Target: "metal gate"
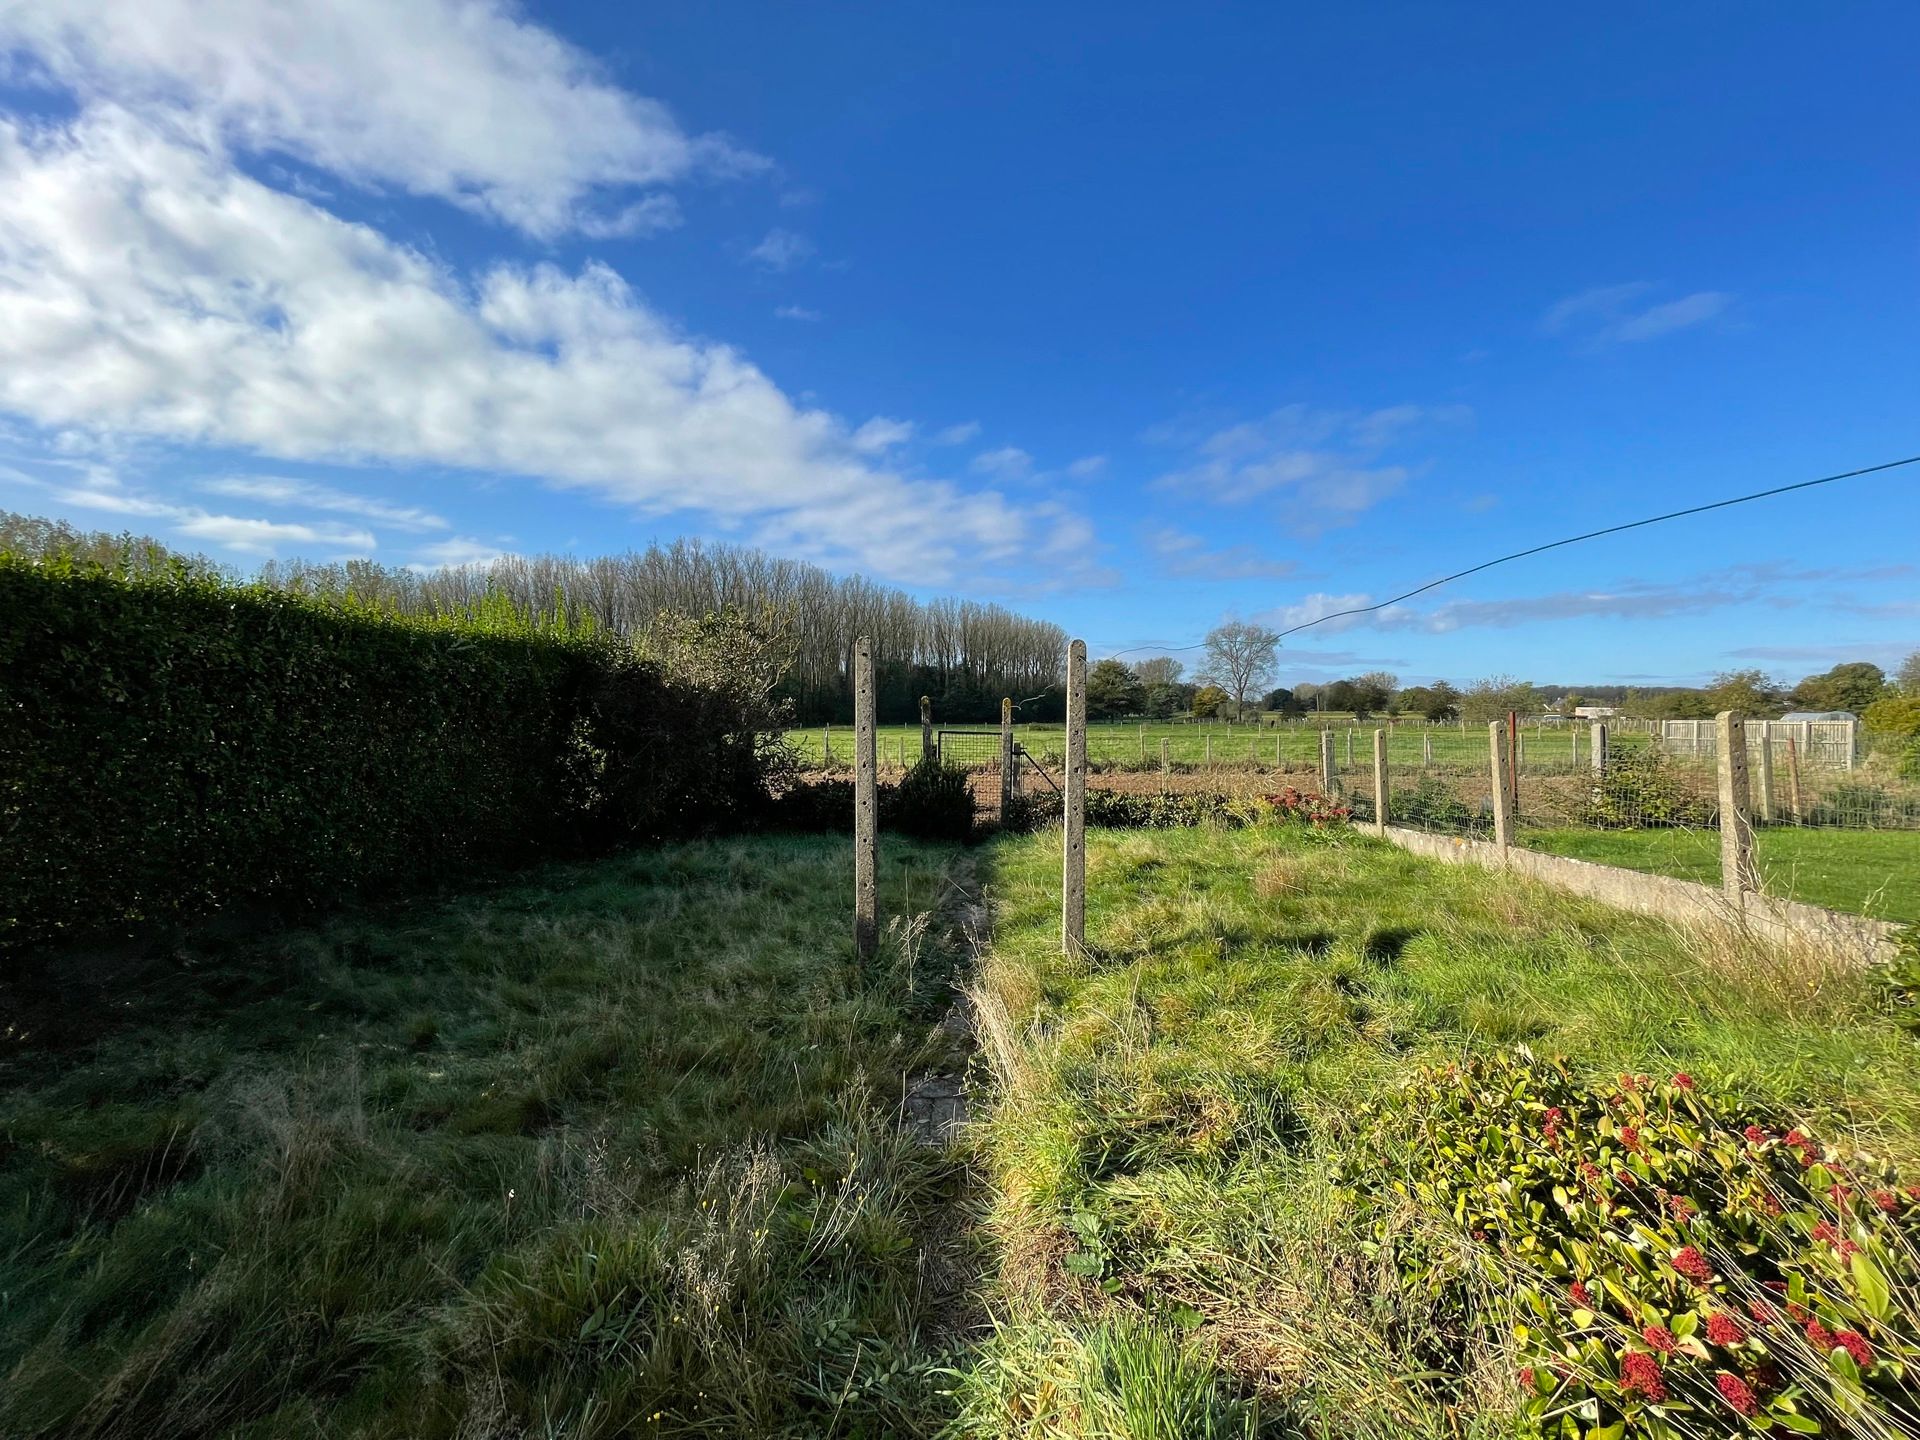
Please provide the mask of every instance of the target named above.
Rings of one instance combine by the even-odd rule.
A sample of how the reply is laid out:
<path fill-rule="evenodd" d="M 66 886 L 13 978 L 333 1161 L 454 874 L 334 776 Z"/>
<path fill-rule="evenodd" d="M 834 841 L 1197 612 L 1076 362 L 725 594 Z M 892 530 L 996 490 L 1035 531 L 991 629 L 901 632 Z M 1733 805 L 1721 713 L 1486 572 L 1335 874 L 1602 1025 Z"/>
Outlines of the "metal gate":
<path fill-rule="evenodd" d="M 1001 733 L 997 730 L 973 730 L 943 729 L 936 732 L 937 755 L 942 765 L 966 770 L 974 801 L 976 820 L 998 822 L 1001 817 Z M 1016 757 L 1015 784 L 1018 774 Z"/>

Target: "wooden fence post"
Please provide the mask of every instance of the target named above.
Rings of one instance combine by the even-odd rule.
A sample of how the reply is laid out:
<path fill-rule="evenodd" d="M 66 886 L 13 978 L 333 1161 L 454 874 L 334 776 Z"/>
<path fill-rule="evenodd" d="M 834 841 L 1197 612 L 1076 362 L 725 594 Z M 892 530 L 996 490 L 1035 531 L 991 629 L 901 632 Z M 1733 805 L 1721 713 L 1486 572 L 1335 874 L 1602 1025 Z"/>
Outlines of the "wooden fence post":
<path fill-rule="evenodd" d="M 1000 815 L 1003 826 L 1007 821 L 1016 789 L 1016 777 L 1013 720 L 1013 703 L 1010 697 L 1003 697 L 1000 726 Z"/>
<path fill-rule="evenodd" d="M 1148 752 L 1146 726 L 1142 724 L 1139 728 L 1139 754 L 1140 762 L 1143 766 L 1148 760 Z"/>
<path fill-rule="evenodd" d="M 1214 764 L 1213 741 L 1213 735 L 1210 729 L 1205 738 L 1205 767 L 1210 770 Z"/>
<path fill-rule="evenodd" d="M 1787 744 L 1789 771 L 1789 800 L 1793 821 L 1797 826 L 1803 823 L 1801 779 L 1797 738 L 1789 736 Z"/>
<path fill-rule="evenodd" d="M 1162 777 L 1166 776 L 1170 770 L 1169 745 L 1169 737 L 1162 736 L 1159 743 L 1160 755 L 1160 766 Z"/>
<path fill-rule="evenodd" d="M 1507 722 L 1494 720 L 1489 725 L 1494 840 L 1503 853 L 1510 847 L 1512 822 L 1510 803 L 1511 770 L 1508 747 L 1509 733 Z"/>
<path fill-rule="evenodd" d="M 1431 769 L 1433 765 L 1433 744 L 1431 732 L 1429 731 L 1423 734 L 1423 752 L 1422 761 L 1423 769 Z"/>
<path fill-rule="evenodd" d="M 1570 762 L 1572 769 L 1577 771 L 1579 758 L 1579 734 L 1577 725 L 1572 725 L 1569 730 L 1571 743 L 1570 750 Z"/>
<path fill-rule="evenodd" d="M 1389 798 L 1387 752 L 1387 732 L 1383 729 L 1376 729 L 1373 734 L 1373 776 L 1375 799 L 1374 831 L 1376 835 L 1384 837 L 1388 818 Z"/>
<path fill-rule="evenodd" d="M 931 696 L 923 695 L 919 701 L 919 711 L 922 753 L 923 759 L 932 759 L 935 754 L 935 744 Z"/>
<path fill-rule="evenodd" d="M 1072 957 L 1085 949 L 1085 801 L 1087 768 L 1086 745 L 1086 646 L 1083 640 L 1072 640 L 1068 654 L 1066 712 L 1066 767 L 1063 812 L 1063 890 L 1062 935 L 1063 952 Z"/>
<path fill-rule="evenodd" d="M 1327 799 L 1333 798 L 1336 788 L 1333 736 L 1331 730 L 1321 730 L 1320 735 L 1320 765 L 1322 792 Z"/>
<path fill-rule="evenodd" d="M 874 674 L 870 639 L 862 636 L 856 643 L 855 667 L 854 948 L 857 961 L 871 960 L 877 949 L 877 823 Z"/>
<path fill-rule="evenodd" d="M 1758 812 L 1761 823 L 1772 824 L 1775 819 L 1774 770 L 1770 730 L 1771 722 L 1763 720 L 1760 724 L 1760 741 L 1758 749 Z"/>
<path fill-rule="evenodd" d="M 1723 890 L 1736 907 L 1743 906 L 1745 893 L 1758 891 L 1758 879 L 1754 864 L 1750 804 L 1750 792 L 1744 718 L 1739 712 L 1725 711 L 1716 716 Z"/>
<path fill-rule="evenodd" d="M 1345 732 L 1345 765 L 1350 769 L 1354 766 L 1354 730 L 1350 728 Z"/>

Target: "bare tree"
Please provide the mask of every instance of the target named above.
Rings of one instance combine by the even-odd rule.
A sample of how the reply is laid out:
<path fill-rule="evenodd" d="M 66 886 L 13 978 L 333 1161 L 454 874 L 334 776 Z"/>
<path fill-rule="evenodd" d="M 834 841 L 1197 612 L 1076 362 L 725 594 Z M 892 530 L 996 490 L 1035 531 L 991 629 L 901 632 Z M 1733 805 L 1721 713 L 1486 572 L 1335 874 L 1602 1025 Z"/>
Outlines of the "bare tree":
<path fill-rule="evenodd" d="M 1149 687 L 1162 684 L 1170 685 L 1179 683 L 1183 670 L 1183 663 L 1169 656 L 1157 656 L 1135 662 L 1131 668 L 1141 684 Z"/>
<path fill-rule="evenodd" d="M 1274 630 L 1248 622 L 1232 621 L 1213 628 L 1206 637 L 1206 657 L 1198 678 L 1219 686 L 1240 706 L 1244 706 L 1251 694 L 1268 686 L 1278 674 L 1276 651 L 1280 638 Z"/>

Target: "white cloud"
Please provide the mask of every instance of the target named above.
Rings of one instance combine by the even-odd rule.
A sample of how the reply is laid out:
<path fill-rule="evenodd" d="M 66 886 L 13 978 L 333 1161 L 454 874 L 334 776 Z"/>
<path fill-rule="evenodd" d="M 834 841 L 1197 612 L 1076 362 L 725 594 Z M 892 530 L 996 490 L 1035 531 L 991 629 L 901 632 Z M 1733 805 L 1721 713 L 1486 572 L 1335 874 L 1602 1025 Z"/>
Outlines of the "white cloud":
<path fill-rule="evenodd" d="M 1294 603 L 1262 613 L 1253 618 L 1281 631 L 1323 620 L 1339 612 L 1363 607 L 1371 603 L 1371 597 L 1364 593 L 1334 594 L 1315 592 Z M 1316 627 L 1328 633 L 1350 629 L 1363 622 L 1365 617 L 1344 617 Z"/>
<path fill-rule="evenodd" d="M 912 422 L 880 417 L 874 417 L 863 424 L 852 434 L 851 443 L 854 449 L 864 454 L 878 454 L 904 443 L 912 438 L 915 428 Z"/>
<path fill-rule="evenodd" d="M 103 479 L 82 487 L 45 487 L 57 506 L 163 521 L 174 533 L 192 540 L 210 543 L 238 553 L 257 556 L 272 555 L 289 546 L 322 546 L 346 554 L 372 554 L 377 542 L 369 530 L 327 522 L 291 523 L 208 512 L 202 508 L 178 505 L 129 492 Z"/>
<path fill-rule="evenodd" d="M 806 322 L 817 322 L 824 318 L 820 311 L 794 304 L 777 307 L 774 313 L 777 318 Z"/>
<path fill-rule="evenodd" d="M 969 464 L 974 472 L 1006 480 L 1023 479 L 1031 473 L 1033 465 L 1032 455 L 1018 447 L 1006 446 L 977 454 Z"/>
<path fill-rule="evenodd" d="M 813 255 L 815 246 L 805 236 L 776 226 L 746 253 L 749 261 L 770 272 L 783 273 L 795 268 Z"/>
<path fill-rule="evenodd" d="M 1103 455 L 1093 455 L 1075 459 L 1066 466 L 1066 474 L 1073 479 L 1088 479 L 1101 473 L 1106 469 L 1108 462 L 1107 457 Z"/>
<path fill-rule="evenodd" d="M 979 436 L 983 429 L 978 422 L 969 421 L 948 426 L 937 432 L 933 438 L 935 444 L 942 446 L 952 446 L 966 444 Z"/>
<path fill-rule="evenodd" d="M 34 131 L 0 120 L 0 408 L 54 429 L 244 448 L 272 457 L 447 466 L 525 475 L 588 491 L 647 515 L 697 509 L 749 542 L 792 545 L 825 560 L 926 582 L 1024 557 L 1053 517 L 944 482 L 909 478 L 870 463 L 835 416 L 800 407 L 731 347 L 681 335 L 605 267 L 496 266 L 468 282 L 408 248 L 238 172 L 219 147 L 108 106 L 92 106 L 71 123 Z"/>
<path fill-rule="evenodd" d="M 1593 347 L 1645 341 L 1711 321 L 1726 312 L 1735 298 L 1726 292 L 1700 291 L 1666 302 L 1646 303 L 1654 287 L 1650 282 L 1639 281 L 1588 289 L 1557 302 L 1542 316 L 1541 327 L 1546 334 L 1574 336 Z"/>
<path fill-rule="evenodd" d="M 678 212 L 651 198 L 604 213 L 596 208 L 610 191 L 667 184 L 700 174 L 733 174 L 766 168 L 766 162 L 719 136 L 689 136 L 661 103 L 621 90 L 584 54 L 500 0 L 17 0 L 0 8 L 0 47 L 28 51 L 39 68 L 87 102 L 110 99 L 162 124 L 187 115 L 197 132 L 252 151 L 288 154 L 357 184 L 443 198 L 537 235 L 550 236 L 578 227 L 601 235 L 659 228 Z"/>
<path fill-rule="evenodd" d="M 1472 410 L 1460 405 L 1400 405 L 1369 411 L 1330 410 L 1297 404 L 1279 408 L 1261 420 L 1225 426 L 1190 441 L 1194 462 L 1159 478 L 1154 485 L 1224 504 L 1242 504 L 1274 495 L 1297 528 L 1310 532 L 1348 520 L 1399 490 L 1414 471 L 1409 465 L 1381 463 L 1383 451 L 1405 442 L 1420 430 L 1463 425 L 1471 420 Z M 1178 438 L 1178 431 L 1165 428 L 1153 432 L 1156 438 Z"/>
<path fill-rule="evenodd" d="M 1250 545 L 1238 545 L 1209 550 L 1201 537 L 1169 526 L 1145 531 L 1144 540 L 1166 575 L 1178 578 L 1194 578 L 1218 580 L 1277 579 L 1293 574 L 1299 567 L 1292 561 L 1275 560 L 1262 555 Z"/>
<path fill-rule="evenodd" d="M 199 488 L 208 493 L 286 506 L 291 506 L 354 515 L 402 530 L 448 529 L 448 520 L 419 507 L 396 505 L 376 498 L 360 496 L 313 482 L 275 476 L 239 476 L 211 478 L 200 483 Z"/>
<path fill-rule="evenodd" d="M 460 536 L 426 545 L 417 550 L 407 568 L 418 571 L 427 571 L 444 568 L 482 567 L 511 553 L 498 545 L 471 537 Z"/>

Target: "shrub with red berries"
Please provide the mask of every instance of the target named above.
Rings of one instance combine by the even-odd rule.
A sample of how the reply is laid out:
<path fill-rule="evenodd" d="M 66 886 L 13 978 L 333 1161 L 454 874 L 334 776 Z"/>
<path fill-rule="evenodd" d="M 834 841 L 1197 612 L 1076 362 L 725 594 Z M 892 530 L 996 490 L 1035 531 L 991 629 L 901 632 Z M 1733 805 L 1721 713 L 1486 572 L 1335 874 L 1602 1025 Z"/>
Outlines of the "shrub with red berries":
<path fill-rule="evenodd" d="M 1822 1144 L 1813 1126 L 1751 1116 L 1697 1077 L 1628 1075 L 1592 1084 L 1523 1053 L 1435 1070 L 1362 1116 L 1364 1145 L 1340 1171 L 1349 1197 L 1380 1209 L 1379 1253 L 1462 1308 L 1463 1332 L 1504 1324 L 1523 1374 L 1520 1412 L 1536 1433 L 1562 1440 L 1664 1440 L 1704 1435 L 1899 1433 L 1920 1406 L 1920 1195 L 1874 1157 Z M 1474 1245 L 1489 1286 L 1432 1271 L 1431 1252 L 1403 1242 L 1388 1209 L 1405 1196 Z M 1388 1179 L 1376 1159 L 1386 1145 L 1411 1161 Z"/>

